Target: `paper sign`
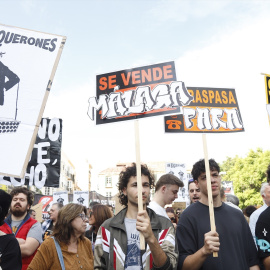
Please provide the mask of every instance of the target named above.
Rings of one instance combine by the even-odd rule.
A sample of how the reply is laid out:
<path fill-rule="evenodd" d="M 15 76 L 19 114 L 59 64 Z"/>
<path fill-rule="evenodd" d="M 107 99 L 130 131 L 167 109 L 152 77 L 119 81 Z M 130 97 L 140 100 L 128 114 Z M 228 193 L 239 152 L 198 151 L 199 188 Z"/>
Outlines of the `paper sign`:
<path fill-rule="evenodd" d="M 188 187 L 188 183 L 186 169 L 186 165 L 182 163 L 181 164 L 175 163 L 167 163 L 166 166 L 166 173 L 169 173 L 174 175 L 180 179 L 183 182 L 184 186 L 179 188 L 178 194 L 178 198 L 174 201 L 177 202 L 188 202 L 189 200 Z"/>
<path fill-rule="evenodd" d="M 73 194 L 73 203 L 75 203 L 83 205 L 87 208 L 89 207 L 89 192 L 87 191 L 74 191 Z"/>
<path fill-rule="evenodd" d="M 210 88 L 188 87 L 188 91 L 195 98 L 188 106 L 183 106 L 182 110 L 182 114 L 165 117 L 165 132 L 171 133 L 192 132 L 206 132 L 210 133 L 225 132 L 240 132 L 244 131 L 243 123 L 234 89 Z"/>
<path fill-rule="evenodd" d="M 68 204 L 68 195 L 67 191 L 62 191 L 60 192 L 54 192 L 53 195 L 53 203 L 58 203 L 64 205 Z"/>

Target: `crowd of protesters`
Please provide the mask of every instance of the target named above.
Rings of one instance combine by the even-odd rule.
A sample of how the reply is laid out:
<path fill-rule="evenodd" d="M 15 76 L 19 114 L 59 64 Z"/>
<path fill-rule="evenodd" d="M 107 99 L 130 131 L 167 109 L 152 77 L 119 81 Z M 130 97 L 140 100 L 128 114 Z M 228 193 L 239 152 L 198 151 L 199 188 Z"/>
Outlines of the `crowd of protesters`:
<path fill-rule="evenodd" d="M 0 189 L 0 270 L 11 270 L 84 269 L 150 270 L 197 269 L 217 270 L 221 269 L 240 270 L 270 270 L 270 206 L 270 165 L 267 169 L 267 183 L 262 183 L 261 192 L 264 205 L 258 209 L 254 206 L 249 206 L 240 211 L 238 198 L 234 196 L 226 196 L 221 186 L 220 166 L 211 158 L 209 163 L 216 230 L 210 230 L 207 184 L 204 160 L 200 160 L 194 164 L 191 172 L 193 177 L 188 183 L 188 190 L 191 204 L 184 210 L 179 208 L 165 207 L 172 204 L 177 197 L 179 189 L 183 187 L 183 182 L 173 175 L 168 174 L 164 175 L 157 181 L 155 194 L 148 208 L 151 189 L 155 187 L 155 181 L 152 173 L 146 165 L 141 165 L 142 195 L 143 210 L 139 211 L 136 169 L 136 164 L 133 164 L 120 173 L 118 185 L 119 199 L 123 209 L 115 215 L 112 207 L 96 203 L 91 204 L 89 209 L 79 204 L 70 203 L 64 206 L 57 203 L 53 204 L 49 212 L 50 218 L 41 224 L 36 219 L 36 213 L 31 207 L 33 203 L 33 193 L 26 188 L 22 187 L 15 187 L 10 194 Z"/>

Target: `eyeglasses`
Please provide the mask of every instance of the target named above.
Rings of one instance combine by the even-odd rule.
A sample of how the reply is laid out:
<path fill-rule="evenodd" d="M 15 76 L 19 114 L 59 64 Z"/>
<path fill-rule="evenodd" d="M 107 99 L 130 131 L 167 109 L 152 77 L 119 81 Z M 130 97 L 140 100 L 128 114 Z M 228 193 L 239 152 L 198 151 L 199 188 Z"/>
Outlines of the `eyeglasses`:
<path fill-rule="evenodd" d="M 79 215 L 82 219 L 83 221 L 87 220 L 87 216 L 84 214 L 79 214 Z"/>

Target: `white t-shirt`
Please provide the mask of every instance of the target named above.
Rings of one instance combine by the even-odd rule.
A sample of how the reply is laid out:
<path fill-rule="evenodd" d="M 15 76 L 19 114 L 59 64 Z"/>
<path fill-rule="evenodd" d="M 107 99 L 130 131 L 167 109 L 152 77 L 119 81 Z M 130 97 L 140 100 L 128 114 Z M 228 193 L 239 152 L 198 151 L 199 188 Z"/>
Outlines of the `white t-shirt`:
<path fill-rule="evenodd" d="M 125 218 L 125 221 L 124 219 L 127 235 L 127 252 L 125 262 L 125 270 L 142 270 L 141 255 L 140 246 L 140 242 L 139 233 L 136 228 L 136 219 Z"/>
<path fill-rule="evenodd" d="M 165 217 L 169 219 L 170 219 L 167 214 L 165 208 L 161 207 L 157 202 L 153 201 L 151 201 L 148 206 L 150 208 L 157 214 Z"/>

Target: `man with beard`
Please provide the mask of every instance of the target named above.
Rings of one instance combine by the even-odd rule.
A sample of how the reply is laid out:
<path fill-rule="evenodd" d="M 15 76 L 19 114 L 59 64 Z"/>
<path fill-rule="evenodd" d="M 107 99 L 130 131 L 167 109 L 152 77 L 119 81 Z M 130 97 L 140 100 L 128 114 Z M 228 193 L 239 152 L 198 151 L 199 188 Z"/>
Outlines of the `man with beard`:
<path fill-rule="evenodd" d="M 5 223 L 0 228 L 4 233 L 14 233 L 16 238 L 18 241 L 20 246 L 22 258 L 22 270 L 26 270 L 28 266 L 33 258 L 35 254 L 37 249 L 42 241 L 42 232 L 40 223 L 35 220 L 31 218 L 28 212 L 33 202 L 33 195 L 31 191 L 24 187 L 17 187 L 12 190 L 10 194 L 12 198 L 10 209 L 11 214 L 5 219 Z"/>

